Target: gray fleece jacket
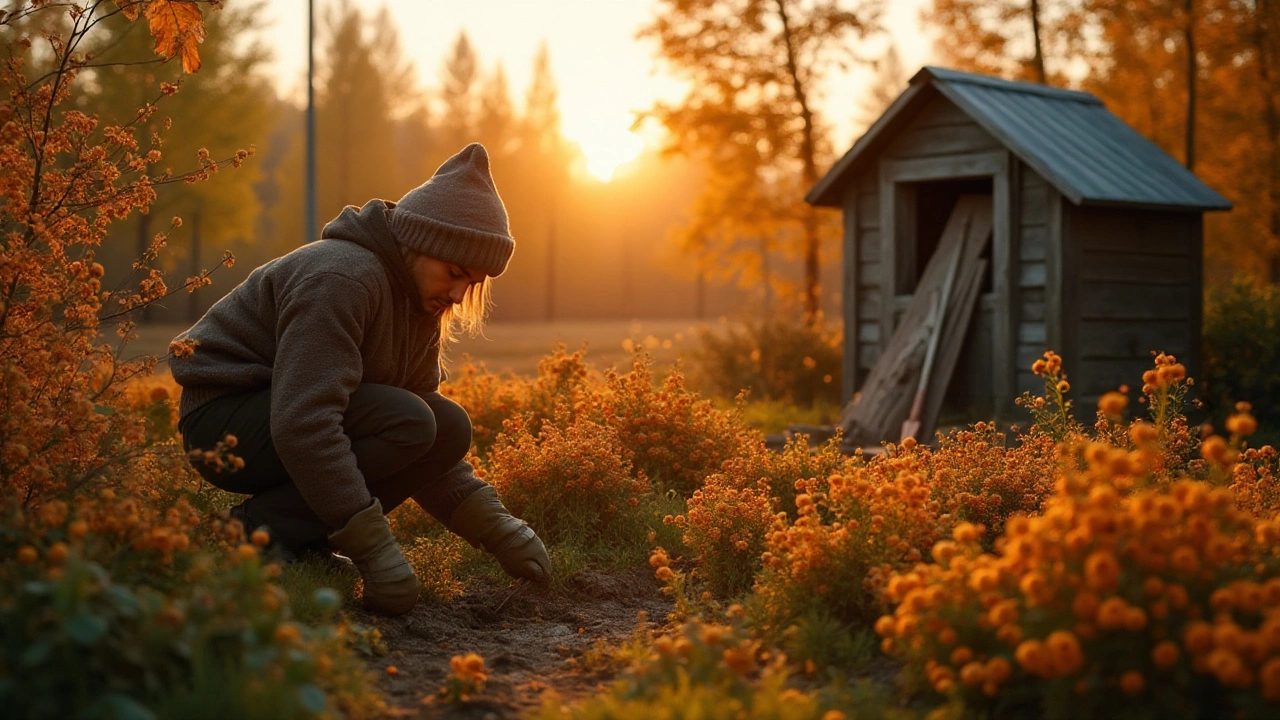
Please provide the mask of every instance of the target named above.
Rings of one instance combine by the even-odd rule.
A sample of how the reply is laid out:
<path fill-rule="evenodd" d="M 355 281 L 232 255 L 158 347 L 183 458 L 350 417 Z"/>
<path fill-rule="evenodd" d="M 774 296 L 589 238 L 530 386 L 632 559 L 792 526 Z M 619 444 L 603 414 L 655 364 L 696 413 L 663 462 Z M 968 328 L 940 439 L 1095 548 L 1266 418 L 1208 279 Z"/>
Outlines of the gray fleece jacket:
<path fill-rule="evenodd" d="M 385 218 L 394 203 L 374 199 L 361 208 L 349 207 L 323 229 L 321 240 L 303 246 L 256 269 L 177 339 L 194 339 L 198 344 L 192 357 L 169 359 L 174 380 L 181 386 L 180 417 L 221 396 L 271 386 L 271 436 L 283 464 L 312 509 L 332 528 L 342 527 L 351 516 L 367 507 L 372 501 L 341 423 L 351 393 L 362 383 L 386 384 L 425 396 L 440 385 L 440 318 L 423 310 L 411 276 Z"/>

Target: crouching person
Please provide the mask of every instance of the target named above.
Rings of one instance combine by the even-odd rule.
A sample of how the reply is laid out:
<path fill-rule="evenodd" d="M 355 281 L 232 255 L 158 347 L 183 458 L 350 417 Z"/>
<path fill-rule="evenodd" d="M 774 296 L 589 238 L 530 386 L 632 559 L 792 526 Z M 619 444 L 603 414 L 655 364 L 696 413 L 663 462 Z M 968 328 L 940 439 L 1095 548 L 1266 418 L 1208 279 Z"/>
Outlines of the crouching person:
<path fill-rule="evenodd" d="M 488 313 L 490 279 L 503 273 L 513 252 L 506 211 L 494 185 L 484 147 L 473 143 L 443 164 L 431 179 L 396 202 L 373 200 L 359 208 L 349 206 L 322 230 L 322 238 L 260 266 L 175 341 L 170 370 L 182 389 L 179 426 L 186 448 L 209 448 L 230 433 L 245 467 L 229 475 L 198 464 L 202 476 L 221 489 L 250 496 L 230 511 L 250 531 L 264 526 L 285 559 L 313 554 L 332 559 L 334 549 L 352 561 L 363 578 L 365 607 L 395 616 L 413 609 L 421 586 L 391 532 L 386 514 L 410 498 L 459 536 L 493 554 L 509 575 L 539 581 L 547 579 L 550 564 L 543 544 L 528 525 L 508 513 L 492 487 L 477 478 L 465 457 L 471 442 L 471 425 L 465 410 L 439 393 L 441 349 L 458 330 L 478 331 Z"/>

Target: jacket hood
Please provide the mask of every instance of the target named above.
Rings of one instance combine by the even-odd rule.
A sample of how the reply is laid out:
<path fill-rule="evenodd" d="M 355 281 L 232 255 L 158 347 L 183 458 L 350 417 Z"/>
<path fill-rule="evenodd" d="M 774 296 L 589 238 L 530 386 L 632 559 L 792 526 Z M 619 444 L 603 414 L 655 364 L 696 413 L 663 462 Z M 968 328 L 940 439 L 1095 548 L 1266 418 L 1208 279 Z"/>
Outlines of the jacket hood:
<path fill-rule="evenodd" d="M 412 276 L 399 249 L 395 236 L 386 219 L 397 203 L 376 199 L 368 201 L 363 207 L 348 206 L 343 209 L 339 216 L 325 225 L 321 234 L 322 239 L 343 240 L 353 242 L 375 253 L 382 263 L 396 292 L 409 299 L 410 306 L 420 312 L 426 312 Z"/>

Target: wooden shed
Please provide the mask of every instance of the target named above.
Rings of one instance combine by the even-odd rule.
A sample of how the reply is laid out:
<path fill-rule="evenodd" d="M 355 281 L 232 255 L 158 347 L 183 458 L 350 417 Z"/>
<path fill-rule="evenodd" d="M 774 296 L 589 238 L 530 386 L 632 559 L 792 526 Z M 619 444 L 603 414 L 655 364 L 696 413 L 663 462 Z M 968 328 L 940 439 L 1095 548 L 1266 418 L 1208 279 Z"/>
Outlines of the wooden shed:
<path fill-rule="evenodd" d="M 845 401 L 864 383 L 905 311 L 958 198 L 965 195 L 990 196 L 991 228 L 980 294 L 946 393 L 942 419 L 1013 418 L 1017 395 L 1042 386 L 1029 367 L 1048 348 L 1062 354 L 1079 408 L 1087 411 L 1100 394 L 1124 384 L 1138 385 L 1155 349 L 1176 354 L 1194 372 L 1198 362 L 1202 307 L 1202 212 L 1231 209 L 1228 202 L 1167 154 L 1133 130 L 1090 94 L 927 66 L 914 75 L 907 89 L 806 195 L 809 204 L 843 209 L 845 360 Z"/>

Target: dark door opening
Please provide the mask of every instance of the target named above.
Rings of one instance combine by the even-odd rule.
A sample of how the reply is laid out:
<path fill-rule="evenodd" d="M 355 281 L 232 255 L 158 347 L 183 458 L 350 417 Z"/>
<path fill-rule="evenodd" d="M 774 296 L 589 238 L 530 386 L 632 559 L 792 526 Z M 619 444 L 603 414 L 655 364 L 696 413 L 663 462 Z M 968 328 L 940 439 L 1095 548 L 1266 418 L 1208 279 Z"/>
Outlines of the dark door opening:
<path fill-rule="evenodd" d="M 992 241 L 985 245 L 982 256 L 986 263 L 978 302 L 964 336 L 964 342 L 946 392 L 938 420 L 938 428 L 989 418 L 994 410 L 992 399 L 994 383 L 990 370 L 993 365 L 993 320 L 989 304 L 981 299 L 993 292 Z M 993 195 L 993 181 L 990 177 L 914 183 L 912 188 L 914 233 L 913 260 L 909 265 L 913 271 L 911 292 L 919 281 L 938 246 L 944 229 L 961 195 Z"/>
<path fill-rule="evenodd" d="M 906 291 L 913 292 L 916 284 L 922 276 L 937 247 L 946 224 L 961 195 L 993 195 L 992 177 L 913 183 L 914 213 L 915 242 L 912 251 L 913 261 L 911 265 L 913 269 L 911 285 Z M 992 291 L 991 267 L 989 261 L 981 292 L 985 294 Z M 982 256 L 990 261 L 990 243 Z"/>

